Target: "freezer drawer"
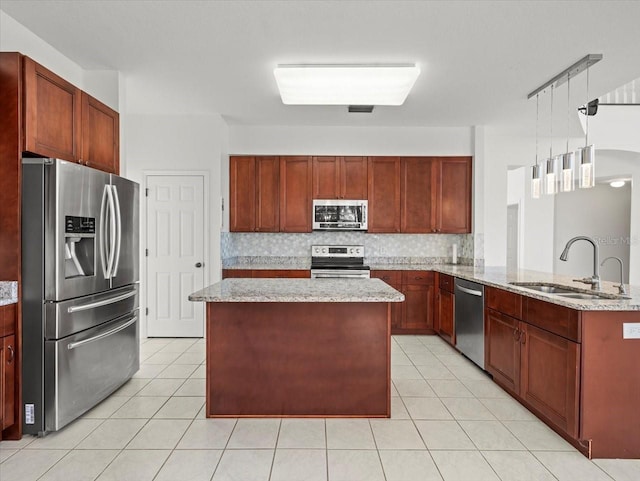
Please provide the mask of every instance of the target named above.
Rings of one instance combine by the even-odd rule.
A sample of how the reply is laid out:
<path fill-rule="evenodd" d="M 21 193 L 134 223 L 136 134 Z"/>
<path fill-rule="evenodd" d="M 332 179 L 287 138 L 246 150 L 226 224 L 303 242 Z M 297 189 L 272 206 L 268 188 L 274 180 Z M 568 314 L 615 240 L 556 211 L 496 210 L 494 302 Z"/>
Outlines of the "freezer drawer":
<path fill-rule="evenodd" d="M 61 339 L 67 336 L 99 325 L 108 320 L 112 320 L 132 312 L 138 308 L 139 286 L 135 284 L 120 289 L 116 289 L 93 295 L 60 302 L 51 302 L 45 303 L 45 338 L 49 340 Z"/>
<path fill-rule="evenodd" d="M 139 369 L 139 342 L 138 311 L 61 340 L 45 342 L 45 431 L 56 431 L 86 412 L 121 386 Z"/>

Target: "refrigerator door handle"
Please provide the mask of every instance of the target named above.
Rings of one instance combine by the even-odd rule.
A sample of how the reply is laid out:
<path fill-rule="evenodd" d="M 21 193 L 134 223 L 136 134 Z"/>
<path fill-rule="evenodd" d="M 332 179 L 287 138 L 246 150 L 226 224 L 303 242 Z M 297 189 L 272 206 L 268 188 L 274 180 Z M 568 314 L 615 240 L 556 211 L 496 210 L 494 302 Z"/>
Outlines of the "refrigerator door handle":
<path fill-rule="evenodd" d="M 115 256 L 115 247 L 117 234 L 116 229 L 116 222 L 114 194 L 109 185 L 106 185 L 107 190 L 109 219 L 110 228 L 109 235 L 109 244 L 110 244 L 107 267 L 107 272 L 108 278 L 113 277 L 113 271 Z"/>
<path fill-rule="evenodd" d="M 80 305 L 72 306 L 68 307 L 67 310 L 68 313 L 72 313 L 82 311 L 93 309 L 121 301 L 127 299 L 136 295 L 137 291 L 136 290 L 111 298 Z"/>
<path fill-rule="evenodd" d="M 119 264 L 121 248 L 122 236 L 122 226 L 121 213 L 118 193 L 115 185 L 112 185 L 111 188 L 112 189 L 115 207 L 116 238 L 115 243 L 115 253 L 113 267 L 111 274 L 111 278 L 116 276 Z"/>
<path fill-rule="evenodd" d="M 137 321 L 138 317 L 134 316 L 133 318 L 124 324 L 104 333 L 100 334 L 84 340 L 68 344 L 67 349 L 72 350 L 83 345 L 105 338 L 125 329 Z"/>
<path fill-rule="evenodd" d="M 105 280 L 109 278 L 109 273 L 107 268 L 106 235 L 106 222 L 108 214 L 108 208 L 109 186 L 105 184 L 102 199 L 100 213 L 100 233 L 99 246 L 101 265 Z"/>

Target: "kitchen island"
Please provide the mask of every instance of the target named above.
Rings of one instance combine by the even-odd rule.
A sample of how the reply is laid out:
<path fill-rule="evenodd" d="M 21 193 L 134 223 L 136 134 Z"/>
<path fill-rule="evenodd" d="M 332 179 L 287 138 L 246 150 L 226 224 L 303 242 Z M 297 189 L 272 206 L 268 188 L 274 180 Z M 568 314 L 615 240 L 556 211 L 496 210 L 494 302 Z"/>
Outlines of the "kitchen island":
<path fill-rule="evenodd" d="M 379 279 L 226 279 L 190 295 L 189 300 L 207 302 L 206 351 L 206 417 L 390 417 L 390 319 L 391 303 L 404 301 L 403 295 Z"/>

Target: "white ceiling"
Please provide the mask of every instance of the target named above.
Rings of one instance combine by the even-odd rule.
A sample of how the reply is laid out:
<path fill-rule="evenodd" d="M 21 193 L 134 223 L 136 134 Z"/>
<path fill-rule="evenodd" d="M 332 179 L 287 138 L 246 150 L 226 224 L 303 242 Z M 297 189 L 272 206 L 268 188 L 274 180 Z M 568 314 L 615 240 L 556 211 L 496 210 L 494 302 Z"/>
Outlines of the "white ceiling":
<path fill-rule="evenodd" d="M 590 70 L 592 99 L 640 76 L 640 2 L 636 1 L 276 1 L 154 1 L 2 0 L 0 8 L 86 70 L 119 70 L 127 81 L 127 113 L 220 113 L 229 124 L 300 125 L 457 126 L 507 124 L 526 118 L 535 119 L 535 100 L 527 101 L 527 94 L 587 54 L 600 52 L 605 58 Z M 272 71 L 278 63 L 409 63 L 416 62 L 423 70 L 405 104 L 399 107 L 377 107 L 372 114 L 348 114 L 345 107 L 319 107 L 285 106 L 280 101 Z"/>

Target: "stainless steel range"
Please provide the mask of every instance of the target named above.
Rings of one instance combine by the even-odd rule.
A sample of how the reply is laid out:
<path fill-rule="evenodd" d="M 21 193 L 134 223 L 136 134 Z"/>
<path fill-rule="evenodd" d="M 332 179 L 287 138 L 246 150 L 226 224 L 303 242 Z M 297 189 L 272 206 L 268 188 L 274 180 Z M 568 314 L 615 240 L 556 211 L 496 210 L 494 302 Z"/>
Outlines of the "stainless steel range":
<path fill-rule="evenodd" d="M 364 265 L 364 246 L 360 245 L 345 246 L 329 245 L 313 245 L 312 250 L 311 278 L 357 278 L 359 279 L 370 278 L 370 268 Z"/>

